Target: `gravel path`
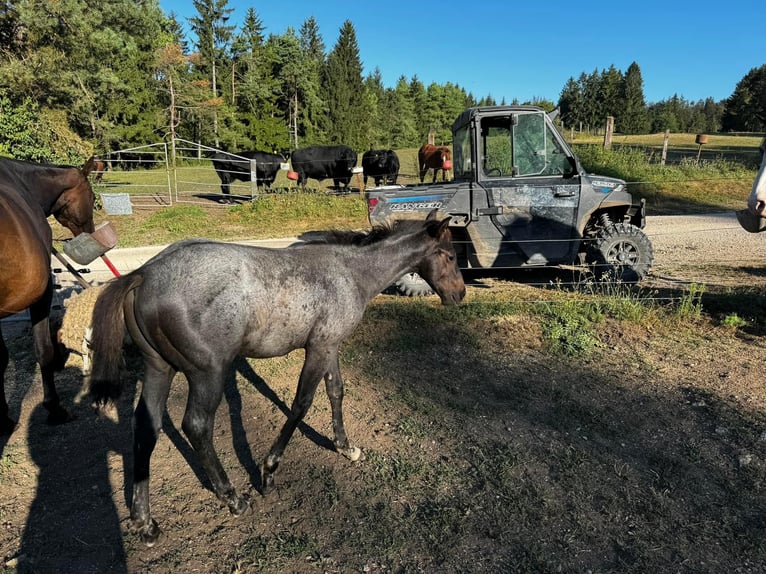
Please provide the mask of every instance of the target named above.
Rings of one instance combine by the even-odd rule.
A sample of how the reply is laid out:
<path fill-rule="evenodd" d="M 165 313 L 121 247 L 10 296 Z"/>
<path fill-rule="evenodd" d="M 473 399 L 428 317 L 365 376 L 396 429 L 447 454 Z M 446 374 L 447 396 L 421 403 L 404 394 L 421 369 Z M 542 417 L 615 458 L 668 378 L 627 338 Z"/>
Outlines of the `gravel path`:
<path fill-rule="evenodd" d="M 766 259 L 763 252 L 766 242 L 766 234 L 750 234 L 740 227 L 733 212 L 701 215 L 649 216 L 645 230 L 654 247 L 655 259 L 651 280 L 678 283 L 696 282 L 716 286 L 766 285 Z"/>

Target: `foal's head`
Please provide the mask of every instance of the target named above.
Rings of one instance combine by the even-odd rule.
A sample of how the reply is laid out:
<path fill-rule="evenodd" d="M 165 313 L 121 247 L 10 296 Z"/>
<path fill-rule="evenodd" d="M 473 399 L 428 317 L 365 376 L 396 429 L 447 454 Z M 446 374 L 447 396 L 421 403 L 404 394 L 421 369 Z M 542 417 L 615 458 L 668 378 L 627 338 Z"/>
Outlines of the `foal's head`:
<path fill-rule="evenodd" d="M 465 296 L 466 290 L 462 275 L 458 266 L 455 250 L 451 241 L 451 233 L 448 226 L 451 218 L 449 217 L 439 221 L 436 216 L 436 209 L 429 213 L 425 223 L 425 232 L 432 243 L 432 247 L 418 265 L 416 271 L 431 287 L 439 296 L 443 305 L 451 305 L 459 303 Z"/>

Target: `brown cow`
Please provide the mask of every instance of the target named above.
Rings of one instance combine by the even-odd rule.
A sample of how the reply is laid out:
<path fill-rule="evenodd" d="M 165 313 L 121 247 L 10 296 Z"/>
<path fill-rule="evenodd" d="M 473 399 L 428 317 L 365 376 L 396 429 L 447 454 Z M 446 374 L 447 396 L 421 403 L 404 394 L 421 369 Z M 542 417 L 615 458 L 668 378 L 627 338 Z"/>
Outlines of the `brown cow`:
<path fill-rule="evenodd" d="M 446 181 L 446 173 L 452 169 L 451 151 L 449 147 L 445 146 L 436 146 L 432 144 L 424 144 L 420 149 L 418 153 L 419 173 L 421 184 L 424 180 L 425 175 L 428 169 L 433 169 L 433 182 L 436 182 L 438 170 L 442 170 L 442 181 Z"/>

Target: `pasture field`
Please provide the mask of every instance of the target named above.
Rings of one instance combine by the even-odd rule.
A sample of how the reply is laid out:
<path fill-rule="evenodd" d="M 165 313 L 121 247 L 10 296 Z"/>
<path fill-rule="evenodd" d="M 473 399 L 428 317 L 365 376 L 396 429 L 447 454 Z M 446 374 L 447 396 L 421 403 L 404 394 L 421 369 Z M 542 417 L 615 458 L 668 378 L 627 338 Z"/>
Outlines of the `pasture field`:
<path fill-rule="evenodd" d="M 101 220 L 108 218 L 118 230 L 120 247 L 170 243 L 181 238 L 201 235 L 212 238 L 237 240 L 292 236 L 309 229 L 362 228 L 368 225 L 365 206 L 358 191 L 360 179 L 352 179 L 352 193 L 344 196 L 335 193 L 327 186 L 332 182 L 309 180 L 305 194 L 280 171 L 274 184 L 274 193 L 260 193 L 256 202 L 249 201 L 250 185 L 242 182 L 233 183 L 234 193 L 244 193 L 238 206 L 222 206 L 216 202 L 220 197 L 220 182 L 210 162 L 189 162 L 179 168 L 177 178 L 162 169 L 105 172 L 103 183 L 93 186 L 97 193 L 130 193 L 134 206 L 131 216 L 97 214 Z M 647 200 L 648 215 L 708 213 L 742 209 L 756 172 L 758 137 L 712 135 L 698 166 L 693 134 L 671 134 L 671 152 L 684 156 L 675 163 L 664 166 L 658 165 L 658 154 L 651 147 L 662 144 L 662 133 L 642 136 L 615 136 L 615 149 L 611 152 L 602 151 L 599 138 L 578 136 L 573 145 L 587 171 L 626 179 L 630 193 Z M 417 148 L 397 149 L 401 166 L 399 184 L 417 183 Z M 175 202 L 176 188 L 183 201 Z M 64 234 L 53 221 L 54 231 Z"/>
<path fill-rule="evenodd" d="M 141 375 L 139 357 L 127 346 L 125 367 L 126 389 L 115 420 L 96 419 L 83 392 L 80 357 L 74 352 L 57 379 L 60 395 L 78 418 L 64 427 L 47 427 L 28 326 L 8 338 L 11 361 L 6 383 L 11 413 L 20 420 L 16 432 L 0 439 L 0 562 L 3 572 L 228 573 L 556 573 L 643 574 L 648 572 L 760 574 L 766 570 L 766 389 L 762 383 L 766 351 L 766 299 L 761 268 L 733 260 L 730 267 L 704 273 L 713 282 L 713 272 L 751 279 L 716 290 L 695 283 L 661 287 L 559 288 L 554 278 L 546 289 L 481 275 L 472 278 L 464 304 L 444 309 L 432 298 L 375 297 L 357 331 L 341 346 L 341 366 L 346 387 L 345 418 L 350 440 L 364 451 L 364 460 L 354 463 L 333 452 L 329 401 L 321 386 L 309 414 L 288 446 L 270 495 L 261 496 L 260 465 L 291 405 L 304 352 L 268 360 L 238 360 L 226 384 L 225 399 L 217 414 L 214 442 L 234 486 L 251 495 L 251 511 L 234 519 L 216 498 L 180 428 L 186 401 L 186 382 L 181 375 L 173 382 L 163 431 L 152 459 L 151 501 L 164 533 L 156 547 L 146 549 L 128 529 L 131 465 L 131 411 Z M 321 187 L 307 194 L 284 190 L 236 206 L 176 205 L 160 208 L 138 207 L 131 216 L 110 216 L 124 246 L 168 243 L 187 236 L 241 239 L 293 236 L 310 229 L 368 227 L 366 207 L 358 194 L 336 195 Z M 740 209 L 752 183 L 756 167 L 719 161 L 714 164 L 646 167 L 631 148 L 605 155 L 589 145 L 582 159 L 634 183 L 657 213 L 703 213 Z"/>

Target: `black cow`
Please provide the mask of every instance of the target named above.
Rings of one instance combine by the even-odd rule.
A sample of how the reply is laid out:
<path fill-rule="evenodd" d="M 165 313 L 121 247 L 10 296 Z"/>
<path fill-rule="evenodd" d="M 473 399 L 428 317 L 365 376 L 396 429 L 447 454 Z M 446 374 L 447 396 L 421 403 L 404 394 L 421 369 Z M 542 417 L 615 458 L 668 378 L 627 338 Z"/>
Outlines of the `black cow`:
<path fill-rule="evenodd" d="M 336 189 L 340 189 L 341 182 L 344 186 L 344 191 L 348 192 L 353 169 L 356 165 L 357 155 L 350 147 L 342 145 L 334 146 L 312 146 L 295 150 L 291 156 L 293 170 L 298 173 L 298 183 L 305 187 L 308 177 L 320 181 L 332 178 Z"/>
<path fill-rule="evenodd" d="M 230 195 L 230 185 L 233 180 L 251 181 L 251 164 L 249 160 L 255 160 L 256 185 L 264 185 L 268 188 L 272 185 L 281 166 L 287 160 L 281 155 L 254 150 L 228 153 L 220 152 L 215 152 L 211 157 L 215 169 L 221 181 L 221 190 L 224 195 Z"/>
<path fill-rule="evenodd" d="M 364 175 L 364 185 L 367 185 L 368 177 L 373 177 L 375 182 L 375 186 L 379 186 L 382 180 L 384 185 L 389 184 L 396 184 L 400 167 L 399 159 L 397 155 L 394 151 L 390 150 L 370 150 L 364 153 L 362 157 L 362 164 Z"/>

